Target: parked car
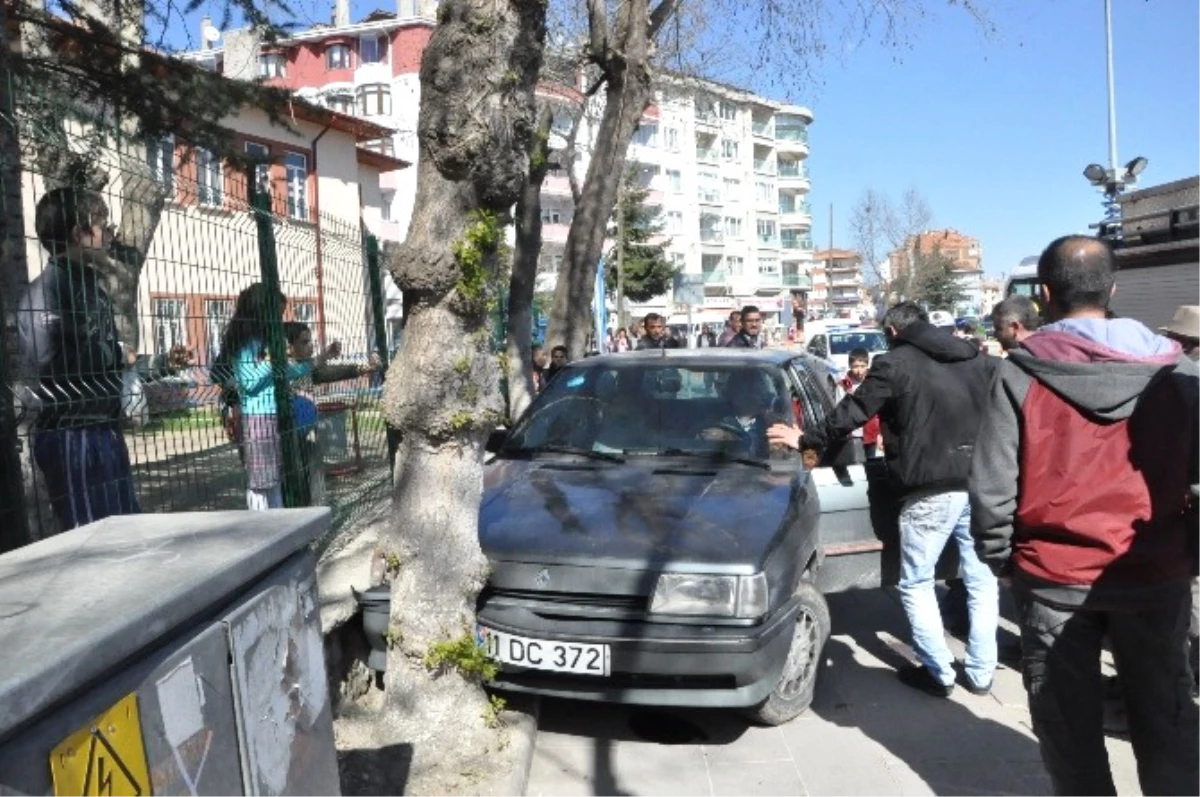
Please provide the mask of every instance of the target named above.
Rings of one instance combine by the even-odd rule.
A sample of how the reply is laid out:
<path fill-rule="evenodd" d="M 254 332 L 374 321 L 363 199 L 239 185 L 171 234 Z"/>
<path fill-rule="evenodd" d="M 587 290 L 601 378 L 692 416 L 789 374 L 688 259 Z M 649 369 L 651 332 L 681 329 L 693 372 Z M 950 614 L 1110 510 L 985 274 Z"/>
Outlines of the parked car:
<path fill-rule="evenodd" d="M 883 506 L 879 464 L 862 464 L 852 441 L 833 447 L 810 469 L 798 452 L 768 448 L 764 429 L 776 420 L 810 427 L 821 422 L 833 406 L 821 363 L 806 353 L 785 350 L 693 349 L 600 356 L 570 364 L 511 428 L 488 441 L 496 456 L 487 466 L 479 520 L 481 545 L 491 567 L 479 601 L 477 639 L 501 665 L 494 688 L 579 699 L 651 705 L 743 708 L 764 724 L 782 724 L 804 711 L 812 700 L 831 619 L 823 591 L 879 586 L 886 577 L 885 549 L 895 552 L 895 530 L 872 521 L 871 506 Z"/>
<path fill-rule="evenodd" d="M 849 367 L 849 354 L 852 350 L 860 348 L 867 350 L 871 362 L 877 355 L 888 351 L 888 345 L 885 333 L 881 329 L 853 328 L 854 329 L 833 330 L 811 336 L 808 348 L 809 352 L 815 356 L 829 360 L 833 365 L 838 379 L 845 377 Z"/>

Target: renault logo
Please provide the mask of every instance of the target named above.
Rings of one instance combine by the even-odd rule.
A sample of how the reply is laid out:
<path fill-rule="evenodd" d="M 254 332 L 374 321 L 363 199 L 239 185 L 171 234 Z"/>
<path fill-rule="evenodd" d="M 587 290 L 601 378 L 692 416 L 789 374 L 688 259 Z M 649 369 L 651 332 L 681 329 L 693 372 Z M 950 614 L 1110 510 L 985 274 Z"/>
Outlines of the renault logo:
<path fill-rule="evenodd" d="M 534 579 L 534 587 L 541 589 L 545 589 L 550 585 L 551 577 L 548 569 L 542 568 L 536 575 Z"/>

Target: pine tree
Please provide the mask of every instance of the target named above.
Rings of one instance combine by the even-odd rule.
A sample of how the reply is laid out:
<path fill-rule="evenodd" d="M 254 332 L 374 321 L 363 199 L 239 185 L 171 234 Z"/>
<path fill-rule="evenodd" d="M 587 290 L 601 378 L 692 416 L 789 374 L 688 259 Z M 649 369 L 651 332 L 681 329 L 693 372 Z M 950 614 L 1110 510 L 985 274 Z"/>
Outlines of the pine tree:
<path fill-rule="evenodd" d="M 618 255 L 623 253 L 623 288 L 626 299 L 638 302 L 644 302 L 667 293 L 679 269 L 672 265 L 667 256 L 668 241 L 653 242 L 662 233 L 661 208 L 647 204 L 649 191 L 639 186 L 631 172 L 625 182 L 613 219 L 613 229 L 621 231 L 607 257 L 606 287 L 609 294 L 616 297 L 618 281 Z M 616 216 L 617 212 L 624 213 L 623 223 L 618 226 Z"/>
<path fill-rule="evenodd" d="M 953 270 L 954 261 L 943 254 L 936 246 L 930 254 L 915 253 L 914 280 L 913 293 L 916 300 L 926 305 L 928 310 L 943 310 L 953 313 L 957 303 L 963 300 L 965 296 L 962 286 Z"/>

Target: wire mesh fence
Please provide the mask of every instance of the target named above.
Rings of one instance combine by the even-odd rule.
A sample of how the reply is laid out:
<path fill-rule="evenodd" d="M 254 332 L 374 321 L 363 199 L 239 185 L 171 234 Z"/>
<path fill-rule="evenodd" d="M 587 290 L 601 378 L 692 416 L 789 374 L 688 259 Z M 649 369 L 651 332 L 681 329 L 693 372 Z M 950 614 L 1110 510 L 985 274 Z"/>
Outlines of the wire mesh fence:
<path fill-rule="evenodd" d="M 182 141 L 139 142 L 113 129 L 80 151 L 69 132 L 63 140 L 21 141 L 20 171 L 5 169 L 5 217 L 11 220 L 20 201 L 22 240 L 6 239 L 3 344 L 0 357 L 0 522 L 6 547 L 47 536 L 111 514 L 326 505 L 334 510 L 333 534 L 389 494 L 388 437 L 379 401 L 388 355 L 383 316 L 385 297 L 376 241 L 365 232 L 356 208 L 319 211 L 307 162 L 263 163 L 244 172 Z"/>

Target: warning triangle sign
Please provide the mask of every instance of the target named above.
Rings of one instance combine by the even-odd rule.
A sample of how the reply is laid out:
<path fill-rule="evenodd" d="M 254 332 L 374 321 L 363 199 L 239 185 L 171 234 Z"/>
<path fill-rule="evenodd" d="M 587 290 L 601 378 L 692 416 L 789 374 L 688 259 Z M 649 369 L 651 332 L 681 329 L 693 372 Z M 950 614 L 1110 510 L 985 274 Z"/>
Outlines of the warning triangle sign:
<path fill-rule="evenodd" d="M 136 694 L 130 694 L 64 740 L 50 754 L 50 764 L 56 795 L 73 795 L 117 797 L 143 797 L 151 794 L 150 780 L 141 733 Z"/>
<path fill-rule="evenodd" d="M 145 793 L 143 786 L 114 748 L 99 731 L 93 731 L 84 779 L 80 793 L 83 797 L 125 795 L 132 797 L 142 797 Z"/>

